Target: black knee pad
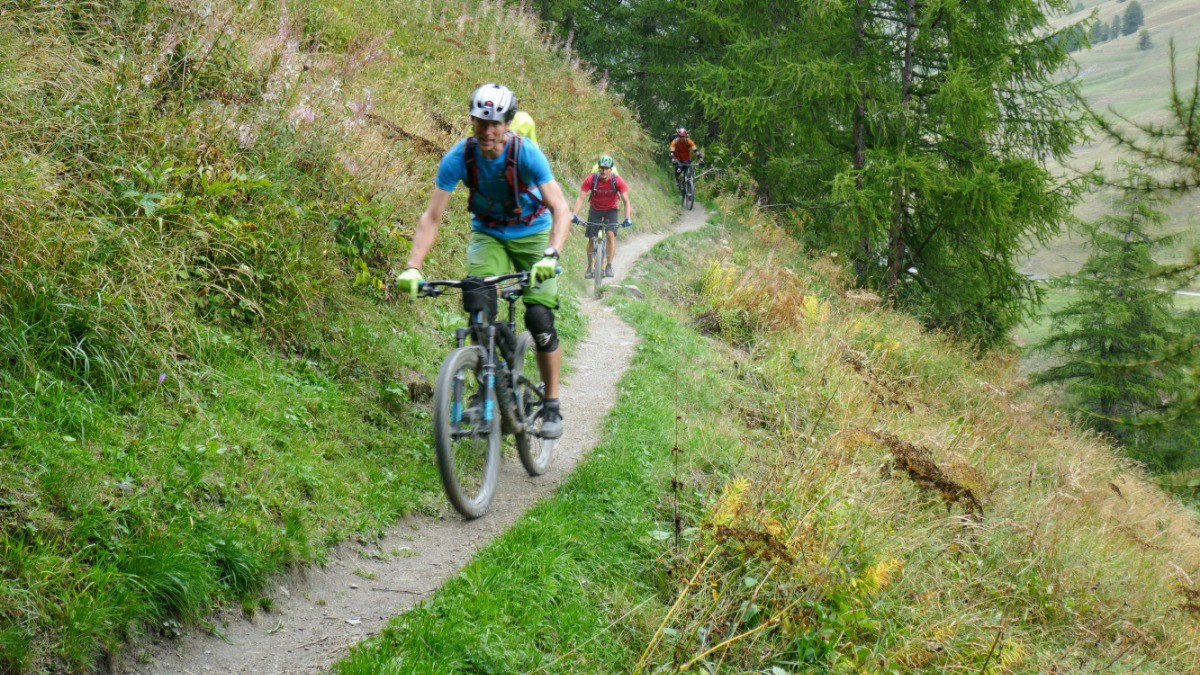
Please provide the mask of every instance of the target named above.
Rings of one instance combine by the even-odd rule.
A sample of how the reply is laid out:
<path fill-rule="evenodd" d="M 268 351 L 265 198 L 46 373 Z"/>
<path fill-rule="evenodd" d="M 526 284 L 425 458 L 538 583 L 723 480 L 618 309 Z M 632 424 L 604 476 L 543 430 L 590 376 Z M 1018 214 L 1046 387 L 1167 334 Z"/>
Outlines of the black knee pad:
<path fill-rule="evenodd" d="M 554 315 L 551 309 L 543 305 L 533 304 L 525 306 L 525 324 L 533 337 L 536 351 L 542 353 L 554 352 L 559 346 L 558 336 L 554 324 Z"/>

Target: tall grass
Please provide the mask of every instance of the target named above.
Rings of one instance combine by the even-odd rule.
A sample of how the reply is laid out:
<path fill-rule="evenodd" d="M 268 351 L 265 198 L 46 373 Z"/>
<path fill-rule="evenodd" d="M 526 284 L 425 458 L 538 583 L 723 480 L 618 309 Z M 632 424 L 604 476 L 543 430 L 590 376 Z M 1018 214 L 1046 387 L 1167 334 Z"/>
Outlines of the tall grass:
<path fill-rule="evenodd" d="M 222 602 L 253 606 L 265 576 L 288 566 L 319 561 L 328 545 L 352 536 L 370 537 L 404 513 L 441 509 L 423 393 L 446 347 L 447 328 L 460 321 L 452 305 L 413 305 L 390 291 L 392 273 L 403 261 L 442 149 L 466 133 L 463 103 L 472 88 L 488 78 L 509 83 L 538 120 L 541 140 L 567 190 L 600 153 L 618 154 L 635 186 L 644 225 L 660 226 L 673 216 L 647 141 L 627 109 L 605 97 L 570 54 L 550 43 L 534 21 L 500 3 L 433 0 L 259 3 L 170 1 L 82 2 L 6 3 L 0 25 L 0 454 L 0 671 L 87 670 L 119 652 L 126 638 L 148 632 L 172 635 Z M 451 276 L 463 272 L 466 218 L 458 196 L 429 273 Z M 560 325 L 569 344 L 583 331 L 576 305 L 567 297 Z"/>

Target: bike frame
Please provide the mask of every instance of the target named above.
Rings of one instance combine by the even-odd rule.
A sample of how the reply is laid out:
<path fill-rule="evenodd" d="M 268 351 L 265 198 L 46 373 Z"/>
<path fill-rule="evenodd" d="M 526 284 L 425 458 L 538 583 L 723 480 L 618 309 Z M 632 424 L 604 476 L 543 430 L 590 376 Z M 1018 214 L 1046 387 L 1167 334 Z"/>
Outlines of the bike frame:
<path fill-rule="evenodd" d="M 591 226 L 600 228 L 595 237 L 591 237 L 591 259 L 596 272 L 603 272 L 604 266 L 599 263 L 605 260 L 610 266 L 612 261 L 607 259 L 607 227 L 613 225 L 612 223 L 601 223 L 590 221 L 582 221 L 578 224 L 585 227 Z M 599 273 L 594 280 L 595 292 L 598 295 L 603 282 Z"/>
<path fill-rule="evenodd" d="M 589 221 L 583 221 L 579 224 L 584 227 L 591 226 L 601 228 L 595 237 L 591 237 L 592 241 L 591 245 L 593 254 L 597 254 L 598 250 L 603 248 L 607 240 L 607 232 L 606 227 L 615 225 L 611 223 L 600 223 Z M 616 223 L 617 229 L 621 226 Z M 594 260 L 595 255 L 592 256 Z"/>
<path fill-rule="evenodd" d="M 494 416 L 492 393 L 496 394 L 495 398 L 500 401 L 501 422 L 509 433 L 524 430 L 524 423 L 516 419 L 518 411 L 512 405 L 515 401 L 514 391 L 519 383 L 511 381 L 510 370 L 506 365 L 513 357 L 512 350 L 516 343 L 515 320 L 515 304 L 528 284 L 530 277 L 530 272 L 518 272 L 482 278 L 482 283 L 487 287 L 500 289 L 500 298 L 507 302 L 507 320 L 493 323 L 483 310 L 477 310 L 468 317 L 468 327 L 458 327 L 455 332 L 456 347 L 461 348 L 467 346 L 468 341 L 483 350 L 484 394 L 484 420 L 490 423 Z M 443 294 L 445 288 L 462 287 L 462 280 L 426 281 L 422 289 L 422 296 L 433 297 Z M 461 421 L 461 410 L 453 410 L 452 421 L 456 423 Z M 455 383 L 454 401 L 462 398 Z M 505 282 L 514 280 L 518 282 L 503 288 L 499 286 Z M 508 333 L 501 341 L 497 344 L 497 333 Z M 497 364 L 497 352 L 502 360 L 501 364 Z M 497 380 L 497 371 L 502 376 Z"/>

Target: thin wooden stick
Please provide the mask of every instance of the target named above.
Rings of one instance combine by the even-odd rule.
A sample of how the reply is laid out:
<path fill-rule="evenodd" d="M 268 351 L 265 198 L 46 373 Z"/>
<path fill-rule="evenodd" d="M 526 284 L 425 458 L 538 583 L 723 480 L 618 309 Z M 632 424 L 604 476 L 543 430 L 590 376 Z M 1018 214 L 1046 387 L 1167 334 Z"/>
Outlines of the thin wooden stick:
<path fill-rule="evenodd" d="M 656 631 L 636 665 L 634 671 L 634 675 L 641 672 L 644 663 L 657 644 L 671 617 L 695 584 L 698 578 L 720 546 L 714 546 L 683 590 L 681 592 Z"/>

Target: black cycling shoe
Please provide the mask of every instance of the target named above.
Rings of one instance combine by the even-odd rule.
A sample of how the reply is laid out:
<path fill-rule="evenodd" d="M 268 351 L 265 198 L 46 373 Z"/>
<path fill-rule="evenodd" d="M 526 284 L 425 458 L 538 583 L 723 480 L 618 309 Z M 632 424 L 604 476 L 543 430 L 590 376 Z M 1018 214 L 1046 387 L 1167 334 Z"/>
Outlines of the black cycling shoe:
<path fill-rule="evenodd" d="M 541 418 L 541 426 L 539 436 L 548 439 L 556 439 L 562 436 L 563 430 L 563 419 L 557 401 L 550 403 L 544 403 L 543 407 L 540 414 Z"/>
<path fill-rule="evenodd" d="M 590 279 L 594 278 L 594 273 L 591 267 L 589 265 L 589 267 L 585 272 L 585 279 Z"/>
<path fill-rule="evenodd" d="M 602 275 L 606 278 L 610 278 L 614 276 L 613 270 L 611 265 L 607 265 Z"/>

